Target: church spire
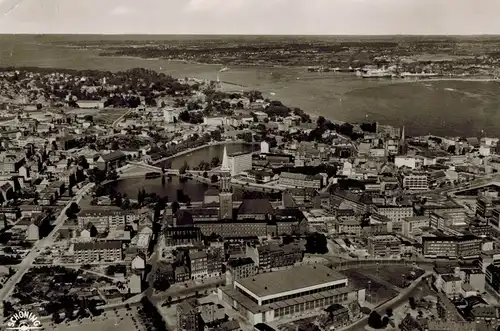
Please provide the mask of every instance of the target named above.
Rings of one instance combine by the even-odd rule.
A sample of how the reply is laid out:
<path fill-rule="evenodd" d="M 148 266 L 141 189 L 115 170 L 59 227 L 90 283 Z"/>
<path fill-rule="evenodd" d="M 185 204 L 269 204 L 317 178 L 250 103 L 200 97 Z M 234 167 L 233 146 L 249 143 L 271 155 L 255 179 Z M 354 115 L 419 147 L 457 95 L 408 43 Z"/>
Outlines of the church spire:
<path fill-rule="evenodd" d="M 223 155 L 222 164 L 220 170 L 223 172 L 230 172 L 229 160 L 228 158 L 226 146 L 224 146 Z"/>

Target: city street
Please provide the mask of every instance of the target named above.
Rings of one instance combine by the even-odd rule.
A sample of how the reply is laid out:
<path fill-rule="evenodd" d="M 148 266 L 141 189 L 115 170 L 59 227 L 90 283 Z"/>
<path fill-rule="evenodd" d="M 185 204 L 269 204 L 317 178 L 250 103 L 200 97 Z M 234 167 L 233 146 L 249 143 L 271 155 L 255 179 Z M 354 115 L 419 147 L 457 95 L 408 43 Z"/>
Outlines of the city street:
<path fill-rule="evenodd" d="M 89 183 L 79 190 L 77 194 L 68 203 L 61 211 L 59 215 L 55 220 L 54 227 L 48 236 L 36 242 L 30 252 L 17 267 L 17 272 L 9 278 L 0 291 L 0 301 L 6 300 L 11 294 L 16 284 L 21 280 L 24 275 L 31 267 L 36 259 L 44 248 L 51 245 L 53 242 L 54 236 L 62 226 L 67 217 L 66 216 L 66 211 L 73 202 L 79 203 L 82 199 L 90 190 L 94 185 L 94 183 Z"/>

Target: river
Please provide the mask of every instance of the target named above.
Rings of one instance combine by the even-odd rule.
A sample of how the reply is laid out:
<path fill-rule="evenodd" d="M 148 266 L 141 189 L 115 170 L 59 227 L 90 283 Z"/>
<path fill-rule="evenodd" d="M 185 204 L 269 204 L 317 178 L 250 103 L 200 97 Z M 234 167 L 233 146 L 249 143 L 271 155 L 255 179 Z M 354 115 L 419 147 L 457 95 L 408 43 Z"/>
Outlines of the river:
<path fill-rule="evenodd" d="M 159 164 L 157 166 L 161 167 L 165 163 L 171 162 L 171 169 L 179 169 L 184 165 L 185 161 L 191 169 L 197 166 L 203 161 L 210 163 L 213 158 L 218 157 L 220 162 L 222 162 L 224 146 L 226 146 L 228 154 L 239 152 L 250 152 L 254 150 L 252 145 L 246 144 L 228 144 L 224 145 L 212 145 L 207 147 L 201 148 L 187 154 L 181 155 Z"/>
<path fill-rule="evenodd" d="M 155 193 L 161 196 L 167 196 L 170 201 L 177 201 L 177 190 L 181 190 L 191 198 L 191 201 L 203 201 L 206 192 L 210 187 L 195 180 L 189 180 L 181 181 L 178 177 L 174 176 L 162 182 L 161 178 L 153 179 L 137 178 L 120 180 L 112 184 L 120 193 L 125 194 L 132 198 L 136 198 L 138 191 L 144 189 L 149 193 Z M 185 161 L 192 168 L 199 165 L 201 161 L 210 162 L 214 157 L 218 157 L 221 162 L 222 160 L 224 146 L 226 146 L 228 154 L 245 151 L 249 152 L 253 150 L 252 145 L 246 144 L 228 144 L 226 145 L 214 145 L 199 149 L 187 154 L 176 157 L 170 160 L 172 169 L 178 169 L 183 166 Z M 235 195 L 234 199 L 240 199 L 242 195 L 241 190 L 234 190 Z"/>
<path fill-rule="evenodd" d="M 331 119 L 353 122 L 377 122 L 398 126 L 405 125 L 407 133 L 411 135 L 432 133 L 437 135 L 478 136 L 482 134 L 493 136 L 500 136 L 500 84 L 496 82 L 474 81 L 457 81 L 409 82 L 401 80 L 381 80 L 363 79 L 351 74 L 329 73 L 308 73 L 305 68 L 263 67 L 231 67 L 229 71 L 219 73 L 221 81 L 233 82 L 238 85 L 224 87 L 235 90 L 250 89 L 260 90 L 269 98 L 279 100 L 290 106 L 298 106 L 310 113 L 321 115 Z M 63 37 L 51 36 L 34 37 L 34 36 L 0 36 L 0 66 L 31 66 L 118 71 L 138 67 L 142 67 L 164 72 L 177 77 L 195 77 L 215 80 L 221 66 L 153 59 L 145 59 L 125 57 L 100 57 L 97 50 L 87 50 L 50 44 L 52 40 Z M 80 37 L 64 35 L 64 40 L 76 40 L 83 38 L 100 38 L 95 36 Z"/>

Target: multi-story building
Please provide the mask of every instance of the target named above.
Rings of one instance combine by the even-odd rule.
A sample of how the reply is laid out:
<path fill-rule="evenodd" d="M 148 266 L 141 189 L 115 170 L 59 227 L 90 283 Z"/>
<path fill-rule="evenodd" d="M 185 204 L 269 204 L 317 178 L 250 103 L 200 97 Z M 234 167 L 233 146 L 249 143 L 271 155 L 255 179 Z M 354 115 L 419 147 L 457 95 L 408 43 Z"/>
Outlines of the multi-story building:
<path fill-rule="evenodd" d="M 413 217 L 410 217 L 403 220 L 402 235 L 408 238 L 412 238 L 417 235 L 420 235 L 422 232 L 421 228 L 425 228 L 429 227 L 430 221 L 429 217 L 425 216 L 417 216 Z"/>
<path fill-rule="evenodd" d="M 4 153 L 0 153 L 0 175 L 4 175 L 17 174 L 20 168 L 25 162 L 25 155 L 22 153 L 16 153 L 18 154 L 2 152 Z"/>
<path fill-rule="evenodd" d="M 200 331 L 200 314 L 196 300 L 192 299 L 193 300 L 185 300 L 181 302 L 181 303 L 177 305 L 177 330 L 182 331 Z"/>
<path fill-rule="evenodd" d="M 500 208 L 494 208 L 491 212 L 491 217 L 489 218 L 487 218 L 487 213 L 486 216 L 485 216 L 487 220 L 489 225 L 491 225 L 494 229 L 499 230 L 500 230 Z M 482 217 L 478 214 L 477 212 L 478 217 Z"/>
<path fill-rule="evenodd" d="M 440 236 L 428 236 L 422 237 L 423 253 L 424 257 L 433 258 L 443 257 L 448 258 L 476 258 L 480 256 L 481 252 L 481 246 L 482 242 L 480 238 L 472 235 L 454 236 L 438 235 Z"/>
<path fill-rule="evenodd" d="M 228 261 L 226 271 L 226 284 L 232 284 L 236 281 L 244 278 L 251 277 L 257 274 L 257 267 L 253 259 L 249 257 L 242 258 L 232 259 Z"/>
<path fill-rule="evenodd" d="M 372 236 L 368 238 L 368 252 L 371 256 L 376 257 L 393 257 L 400 256 L 401 250 L 401 243 L 400 239 L 392 235 L 375 235 L 377 236 Z"/>
<path fill-rule="evenodd" d="M 270 244 L 256 247 L 254 246 L 247 246 L 246 255 L 251 257 L 259 269 L 264 270 L 269 270 L 272 268 L 279 268 L 292 266 L 296 263 L 301 262 L 303 258 L 303 253 L 299 246 L 294 244 L 290 244 L 281 246 Z"/>
<path fill-rule="evenodd" d="M 285 186 L 297 187 L 304 188 L 321 189 L 323 177 L 320 175 L 315 175 L 315 176 L 298 173 L 282 172 L 279 178 L 279 184 Z"/>
<path fill-rule="evenodd" d="M 306 312 L 317 309 L 323 309 L 334 303 L 342 304 L 357 301 L 364 301 L 364 290 L 353 290 L 348 284 L 348 278 L 322 265 L 311 267 L 301 266 L 274 272 L 263 273 L 247 278 L 242 279 L 234 282 L 234 286 L 229 286 L 219 290 L 219 298 L 225 301 L 247 318 L 252 325 L 264 322 L 271 322 L 280 318 Z"/>
<path fill-rule="evenodd" d="M 410 173 L 412 174 L 405 175 L 403 178 L 403 188 L 408 190 L 421 191 L 429 190 L 428 175 L 424 173 Z"/>
<path fill-rule="evenodd" d="M 252 153 L 242 152 L 238 153 L 232 154 L 228 156 L 229 166 L 231 170 L 231 176 L 235 176 L 244 172 L 252 169 Z"/>
<path fill-rule="evenodd" d="M 191 278 L 191 279 L 196 280 L 202 279 L 207 277 L 208 275 L 207 253 L 202 251 L 197 251 L 199 252 L 190 252 L 189 255 Z"/>
<path fill-rule="evenodd" d="M 384 205 L 386 206 L 376 206 L 375 211 L 379 214 L 388 217 L 391 221 L 401 223 L 399 222 L 403 222 L 404 219 L 414 216 L 414 211 L 412 206 L 390 206 Z"/>
<path fill-rule="evenodd" d="M 330 207 L 334 212 L 337 210 L 353 210 L 356 215 L 365 214 L 370 211 L 371 205 L 371 200 L 365 196 L 357 194 L 352 193 L 347 191 L 335 191 L 330 197 Z"/>
<path fill-rule="evenodd" d="M 477 196 L 476 205 L 476 215 L 480 220 L 487 221 L 491 221 L 490 223 L 494 225 L 498 229 L 499 227 L 498 216 L 500 212 L 495 208 L 500 207 L 500 197 L 492 197 L 484 195 Z"/>
<path fill-rule="evenodd" d="M 486 276 L 485 274 L 486 283 L 498 294 L 500 294 L 500 266 L 492 264 L 490 264 L 490 265 L 486 267 Z"/>
<path fill-rule="evenodd" d="M 78 243 L 74 244 L 74 253 L 75 259 L 79 262 L 87 263 L 90 262 L 107 261 L 111 262 L 118 261 L 122 260 L 122 251 L 121 242 L 117 241 L 99 241 L 95 242 Z"/>
<path fill-rule="evenodd" d="M 119 227 L 123 227 L 130 224 L 137 219 L 137 215 L 131 211 L 107 206 L 106 208 L 100 207 L 83 209 L 78 213 L 77 218 L 78 226 L 82 229 L 86 227 L 88 223 L 92 223 L 100 234 L 108 230 L 114 231 Z"/>

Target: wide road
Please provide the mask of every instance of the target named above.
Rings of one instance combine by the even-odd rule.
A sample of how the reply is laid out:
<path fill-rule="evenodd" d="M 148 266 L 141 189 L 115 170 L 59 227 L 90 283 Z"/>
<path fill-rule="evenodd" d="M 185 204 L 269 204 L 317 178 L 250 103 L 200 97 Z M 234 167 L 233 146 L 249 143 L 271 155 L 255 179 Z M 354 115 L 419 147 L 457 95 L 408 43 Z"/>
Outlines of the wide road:
<path fill-rule="evenodd" d="M 83 186 L 61 211 L 58 217 L 56 218 L 54 227 L 48 236 L 36 242 L 30 252 L 17 267 L 19 268 L 16 273 L 10 277 L 8 281 L 4 285 L 4 286 L 0 291 L 0 302 L 6 300 L 11 294 L 16 284 L 21 280 L 24 275 L 32 266 L 35 260 L 44 248 L 53 244 L 54 236 L 62 226 L 67 217 L 66 216 L 66 211 L 73 202 L 79 203 L 82 199 L 95 184 L 94 183 L 90 183 Z"/>

